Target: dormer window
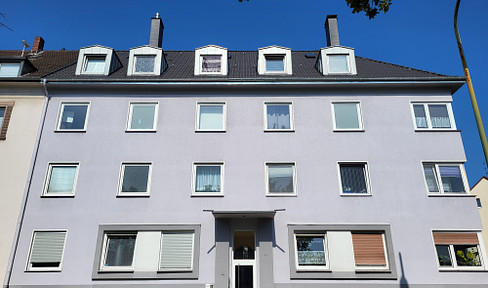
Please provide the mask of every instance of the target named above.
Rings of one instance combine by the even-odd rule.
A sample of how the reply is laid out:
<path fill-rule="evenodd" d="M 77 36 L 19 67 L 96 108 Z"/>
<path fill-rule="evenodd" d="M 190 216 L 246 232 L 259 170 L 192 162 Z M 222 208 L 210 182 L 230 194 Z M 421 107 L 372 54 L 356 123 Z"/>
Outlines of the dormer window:
<path fill-rule="evenodd" d="M 15 77 L 19 76 L 21 63 L 0 63 L 0 77 Z"/>
<path fill-rule="evenodd" d="M 83 72 L 84 73 L 103 74 L 105 66 L 106 58 L 106 56 L 95 56 L 87 55 L 85 58 L 85 63 L 84 67 Z"/>
<path fill-rule="evenodd" d="M 356 67 L 354 52 L 353 48 L 339 46 L 331 47 L 322 48 L 321 52 L 316 65 L 319 71 L 324 75 L 329 75 L 346 74 L 355 75 L 357 74 Z"/>
<path fill-rule="evenodd" d="M 154 71 L 154 61 L 156 56 L 154 55 L 136 55 L 135 58 L 135 63 L 134 72 L 137 73 L 153 73 Z"/>
<path fill-rule="evenodd" d="M 227 53 L 227 49 L 225 48 L 213 45 L 206 46 L 195 49 L 195 58 L 194 75 L 227 75 L 227 59 L 228 61 Z"/>
<path fill-rule="evenodd" d="M 167 67 L 163 52 L 161 48 L 147 45 L 130 49 L 129 61 L 128 65 L 127 76 L 148 75 L 153 75 L 157 76 L 161 74 Z"/>
<path fill-rule="evenodd" d="M 283 72 L 284 70 L 284 60 L 285 56 L 283 55 L 267 55 L 266 57 L 265 55 L 266 63 L 266 71 L 269 72 Z"/>
<path fill-rule="evenodd" d="M 75 75 L 108 75 L 120 68 L 122 66 L 119 59 L 115 53 L 112 48 L 105 47 L 98 45 L 93 46 L 81 48 L 78 56 L 78 60 L 76 68 Z"/>
<path fill-rule="evenodd" d="M 202 65 L 201 70 L 204 73 L 217 73 L 221 72 L 221 55 L 202 55 L 201 57 L 201 61 Z"/>
<path fill-rule="evenodd" d="M 258 49 L 258 72 L 260 75 L 269 74 L 283 74 L 292 75 L 291 49 L 283 47 L 275 46 L 271 46 Z"/>

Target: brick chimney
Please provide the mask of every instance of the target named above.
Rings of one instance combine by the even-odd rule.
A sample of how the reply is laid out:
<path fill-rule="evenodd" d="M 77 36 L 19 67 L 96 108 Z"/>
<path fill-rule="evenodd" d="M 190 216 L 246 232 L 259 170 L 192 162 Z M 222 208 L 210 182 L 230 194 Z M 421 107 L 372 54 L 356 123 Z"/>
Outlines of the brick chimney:
<path fill-rule="evenodd" d="M 156 13 L 156 16 L 151 18 L 151 26 L 149 44 L 151 46 L 162 48 L 162 43 L 164 26 L 162 21 L 159 17 L 159 13 Z"/>
<path fill-rule="evenodd" d="M 36 36 L 38 37 L 35 37 L 34 43 L 33 43 L 31 51 L 33 53 L 37 53 L 41 51 L 43 51 L 45 41 L 44 40 L 41 36 Z"/>
<path fill-rule="evenodd" d="M 325 23 L 326 36 L 327 44 L 328 47 L 335 46 L 340 46 L 337 19 L 337 15 L 327 15 Z"/>

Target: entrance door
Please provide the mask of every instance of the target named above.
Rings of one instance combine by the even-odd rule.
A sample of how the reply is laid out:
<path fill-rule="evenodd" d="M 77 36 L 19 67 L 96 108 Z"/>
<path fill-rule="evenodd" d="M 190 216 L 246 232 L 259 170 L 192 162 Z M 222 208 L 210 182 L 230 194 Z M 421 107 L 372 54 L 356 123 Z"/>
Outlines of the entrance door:
<path fill-rule="evenodd" d="M 257 288 L 256 283 L 256 257 L 255 236 L 254 231 L 235 231 L 234 233 L 232 253 L 232 265 L 231 269 L 232 277 L 232 288 Z"/>

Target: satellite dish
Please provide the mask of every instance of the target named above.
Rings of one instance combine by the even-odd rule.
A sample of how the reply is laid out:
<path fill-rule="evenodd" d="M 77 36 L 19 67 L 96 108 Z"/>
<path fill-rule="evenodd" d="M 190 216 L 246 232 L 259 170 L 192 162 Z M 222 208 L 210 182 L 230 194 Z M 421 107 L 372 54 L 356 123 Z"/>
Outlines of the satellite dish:
<path fill-rule="evenodd" d="M 30 46 L 27 42 L 26 40 L 22 40 L 22 42 L 25 48 L 31 47 Z"/>

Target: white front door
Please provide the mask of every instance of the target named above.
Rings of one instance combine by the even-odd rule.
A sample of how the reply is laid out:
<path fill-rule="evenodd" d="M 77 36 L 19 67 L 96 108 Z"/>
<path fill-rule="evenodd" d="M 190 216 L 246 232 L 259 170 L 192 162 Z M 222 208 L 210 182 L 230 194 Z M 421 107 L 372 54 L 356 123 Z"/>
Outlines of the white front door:
<path fill-rule="evenodd" d="M 232 288 L 257 288 L 256 262 L 255 239 L 254 231 L 234 231 L 234 239 L 233 243 L 231 267 L 232 283 Z"/>

